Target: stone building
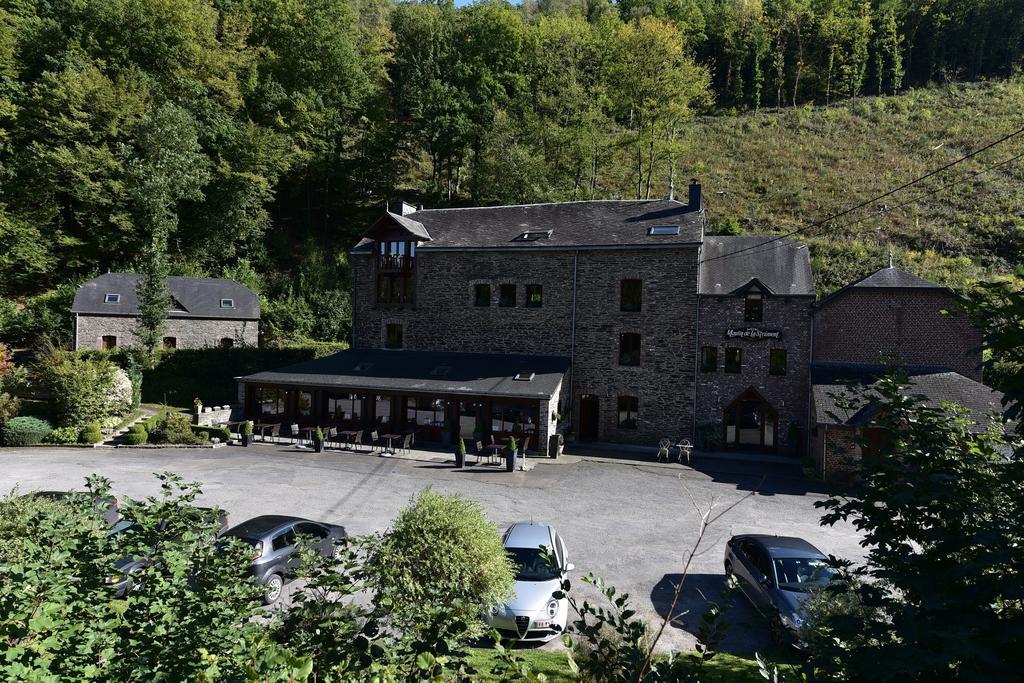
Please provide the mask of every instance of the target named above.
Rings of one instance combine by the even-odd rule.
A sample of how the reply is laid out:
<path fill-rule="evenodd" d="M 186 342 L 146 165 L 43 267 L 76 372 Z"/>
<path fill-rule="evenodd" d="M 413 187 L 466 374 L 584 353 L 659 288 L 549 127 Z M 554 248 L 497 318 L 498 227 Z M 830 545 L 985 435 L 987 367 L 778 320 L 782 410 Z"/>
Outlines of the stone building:
<path fill-rule="evenodd" d="M 704 241 L 700 279 L 699 354 L 696 387 L 698 445 L 794 453 L 802 451 L 806 438 L 808 419 L 808 372 L 811 349 L 811 316 L 815 295 L 808 249 L 795 241 L 753 236 L 723 237 L 707 236 Z"/>
<path fill-rule="evenodd" d="M 172 302 L 164 328 L 163 348 L 194 348 L 257 345 L 260 304 L 256 294 L 236 281 L 224 279 L 175 277 L 167 277 L 167 283 Z M 85 283 L 78 288 L 71 311 L 73 316 L 73 349 L 129 347 L 136 346 L 138 342 L 135 331 L 138 324 L 139 302 L 135 291 L 141 276 L 131 273 L 106 273 Z"/>
<path fill-rule="evenodd" d="M 870 399 L 874 385 L 883 373 L 898 370 L 907 376 L 907 391 L 925 397 L 927 405 L 937 406 L 944 400 L 969 409 L 979 432 L 989 428 L 988 413 L 1000 412 L 1002 395 L 982 384 L 981 354 L 982 336 L 961 309 L 954 291 L 901 270 L 890 264 L 820 300 L 815 306 L 813 321 L 813 348 L 810 375 L 811 450 L 818 476 L 825 479 L 843 478 L 855 472 L 858 461 L 877 452 L 881 435 L 869 425 L 874 414 Z M 861 404 L 867 396 L 868 402 L 854 411 L 847 407 L 852 402 Z"/>

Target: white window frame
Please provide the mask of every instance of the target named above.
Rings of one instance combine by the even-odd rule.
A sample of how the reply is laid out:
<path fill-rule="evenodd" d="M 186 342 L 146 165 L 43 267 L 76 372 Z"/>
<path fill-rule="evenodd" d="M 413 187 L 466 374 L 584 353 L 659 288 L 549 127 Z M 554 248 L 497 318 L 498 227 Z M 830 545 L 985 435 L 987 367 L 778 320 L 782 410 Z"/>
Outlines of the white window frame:
<path fill-rule="evenodd" d="M 120 303 L 120 293 L 105 293 L 104 298 L 104 304 L 115 304 Z"/>

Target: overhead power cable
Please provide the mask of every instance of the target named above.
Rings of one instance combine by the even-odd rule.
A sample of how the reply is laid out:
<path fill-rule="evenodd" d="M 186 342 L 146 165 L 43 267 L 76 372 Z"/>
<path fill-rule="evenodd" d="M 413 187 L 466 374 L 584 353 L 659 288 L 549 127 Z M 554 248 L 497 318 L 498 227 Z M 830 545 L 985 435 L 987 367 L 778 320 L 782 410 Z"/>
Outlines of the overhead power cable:
<path fill-rule="evenodd" d="M 756 249 L 760 249 L 767 245 L 787 238 L 810 229 L 821 227 L 837 219 L 911 187 L 972 158 L 983 152 L 1024 133 L 1024 126 L 965 155 L 893 189 L 830 216 L 818 222 L 796 228 L 786 233 L 776 236 L 768 241 L 709 258 L 703 262 L 709 262 L 735 256 L 742 253 Z"/>

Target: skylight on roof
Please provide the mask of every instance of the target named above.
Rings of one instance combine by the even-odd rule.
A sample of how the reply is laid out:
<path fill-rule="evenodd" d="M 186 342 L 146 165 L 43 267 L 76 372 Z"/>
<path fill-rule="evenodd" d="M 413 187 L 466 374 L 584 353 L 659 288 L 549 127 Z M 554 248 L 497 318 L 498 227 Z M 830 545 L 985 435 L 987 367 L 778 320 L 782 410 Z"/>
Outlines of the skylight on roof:
<path fill-rule="evenodd" d="M 527 230 L 514 239 L 517 241 L 535 241 L 543 239 L 550 239 L 550 238 L 554 230 Z"/>
<path fill-rule="evenodd" d="M 680 227 L 677 225 L 674 226 L 668 225 L 662 226 L 651 226 L 648 231 L 648 235 L 679 235 L 680 231 Z"/>
<path fill-rule="evenodd" d="M 220 308 L 235 308 L 233 299 L 227 298 L 221 298 L 220 301 Z"/>
<path fill-rule="evenodd" d="M 516 381 L 531 381 L 535 378 L 535 373 L 531 372 L 527 373 L 519 373 L 515 375 L 513 379 Z"/>
<path fill-rule="evenodd" d="M 104 297 L 104 303 L 120 303 L 120 293 L 106 293 Z"/>

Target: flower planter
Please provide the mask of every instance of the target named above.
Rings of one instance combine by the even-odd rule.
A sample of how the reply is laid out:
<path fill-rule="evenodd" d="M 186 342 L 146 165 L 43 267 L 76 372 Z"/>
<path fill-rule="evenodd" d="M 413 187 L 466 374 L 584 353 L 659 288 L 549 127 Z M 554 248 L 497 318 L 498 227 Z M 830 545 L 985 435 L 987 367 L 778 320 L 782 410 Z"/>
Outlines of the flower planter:
<path fill-rule="evenodd" d="M 463 469 L 465 462 L 465 454 L 460 452 L 455 452 L 455 467 L 459 469 Z"/>
<path fill-rule="evenodd" d="M 313 441 L 315 453 L 321 453 L 323 450 L 324 443 L 322 439 L 315 439 L 315 437 Z"/>
<path fill-rule="evenodd" d="M 506 456 L 506 471 L 511 472 L 515 471 L 517 466 L 518 456 L 518 450 L 509 451 Z"/>
<path fill-rule="evenodd" d="M 252 439 L 252 435 L 248 434 L 241 434 L 241 445 L 244 447 L 248 447 L 250 444 Z"/>

